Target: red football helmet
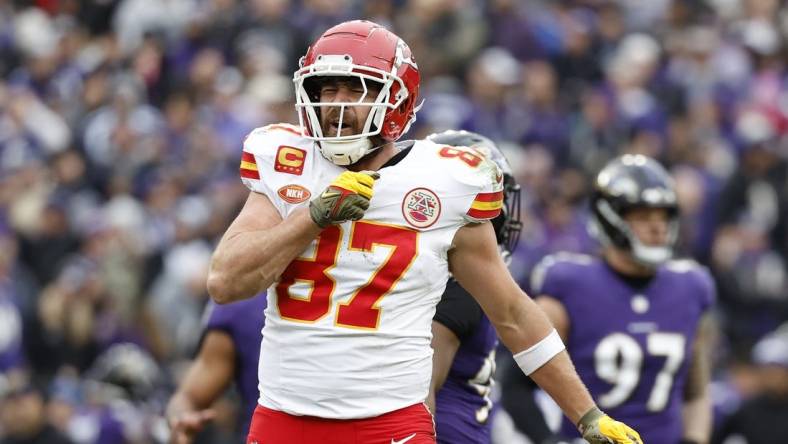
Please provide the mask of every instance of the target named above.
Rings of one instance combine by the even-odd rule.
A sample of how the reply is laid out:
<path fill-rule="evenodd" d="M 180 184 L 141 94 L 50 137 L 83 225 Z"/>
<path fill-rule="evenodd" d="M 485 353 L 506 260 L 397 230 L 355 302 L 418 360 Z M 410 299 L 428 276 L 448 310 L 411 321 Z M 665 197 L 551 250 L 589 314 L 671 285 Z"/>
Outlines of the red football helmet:
<path fill-rule="evenodd" d="M 294 74 L 296 97 L 296 107 L 304 136 L 318 141 L 323 155 L 338 165 L 348 165 L 356 162 L 373 149 L 369 137 L 377 135 L 387 142 L 396 140 L 404 134 L 415 120 L 416 106 L 420 77 L 418 68 L 406 43 L 393 33 L 378 24 L 369 21 L 358 20 L 345 22 L 331 28 L 318 38 L 300 61 L 300 67 Z M 317 77 L 356 77 L 365 91 L 357 102 L 320 102 Z M 342 118 L 346 108 L 353 106 L 370 106 L 371 110 L 359 134 L 341 136 Z M 340 107 L 340 121 L 336 134 L 323 134 L 318 111 L 322 107 Z M 364 102 L 368 91 L 368 81 L 377 82 L 381 88 L 373 102 Z"/>

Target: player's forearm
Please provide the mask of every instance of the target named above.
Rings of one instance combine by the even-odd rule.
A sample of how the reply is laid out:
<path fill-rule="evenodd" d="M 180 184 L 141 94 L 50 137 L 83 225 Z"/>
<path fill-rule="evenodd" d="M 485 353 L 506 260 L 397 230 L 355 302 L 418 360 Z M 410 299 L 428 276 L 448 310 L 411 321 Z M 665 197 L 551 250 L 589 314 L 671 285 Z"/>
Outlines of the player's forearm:
<path fill-rule="evenodd" d="M 212 259 L 208 282 L 208 292 L 217 303 L 226 303 L 251 297 L 268 287 L 277 280 L 283 271 L 292 260 L 304 251 L 321 230 L 310 218 L 308 211 L 304 208 L 296 211 L 282 222 L 267 230 L 226 233 L 217 247 Z"/>
<path fill-rule="evenodd" d="M 515 297 L 505 299 L 507 305 L 500 307 L 496 307 L 486 312 L 493 323 L 500 338 L 513 354 L 529 348 L 547 336 L 554 328 L 547 317 L 534 301 L 518 289 L 513 290 L 509 288 L 505 291 L 515 291 L 519 294 Z"/>
<path fill-rule="evenodd" d="M 562 351 L 537 370 L 530 374 L 531 378 L 547 393 L 552 397 L 573 424 L 577 424 L 582 416 L 595 406 L 593 399 L 577 374 L 567 352 Z"/>
<path fill-rule="evenodd" d="M 571 421 L 576 424 L 582 416 L 596 405 L 577 374 L 567 353 L 563 350 L 529 375 L 540 387 L 552 397 Z M 553 331 L 553 327 L 549 320 L 537 305 L 525 295 L 511 311 L 512 318 L 495 324 L 502 342 L 515 354 L 531 348 L 545 338 Z"/>
<path fill-rule="evenodd" d="M 682 409 L 683 425 L 683 440 L 689 442 L 701 444 L 705 444 L 709 442 L 711 433 L 712 421 L 712 411 L 710 399 L 707 391 L 704 391 L 701 395 L 693 399 L 685 401 Z"/>

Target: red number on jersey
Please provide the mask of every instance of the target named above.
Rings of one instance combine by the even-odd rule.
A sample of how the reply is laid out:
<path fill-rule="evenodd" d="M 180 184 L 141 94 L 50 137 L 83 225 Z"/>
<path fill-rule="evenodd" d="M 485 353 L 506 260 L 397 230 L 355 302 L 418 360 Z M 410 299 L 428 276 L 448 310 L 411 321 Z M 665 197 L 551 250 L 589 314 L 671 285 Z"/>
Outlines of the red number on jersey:
<path fill-rule="evenodd" d="M 347 303 L 340 304 L 336 317 L 336 325 L 354 328 L 376 329 L 379 321 L 380 310 L 377 306 L 381 298 L 385 296 L 409 268 L 417 254 L 417 232 L 404 227 L 389 225 L 381 225 L 365 221 L 353 222 L 349 251 L 370 252 L 379 245 L 392 247 L 388 257 L 365 285 L 358 289 Z M 331 297 L 336 284 L 327 272 L 336 265 L 342 231 L 338 226 L 330 226 L 320 233 L 313 258 L 298 258 L 292 261 L 283 273 L 280 281 L 276 288 L 278 309 L 282 318 L 300 322 L 315 322 L 328 314 L 331 308 Z M 311 287 L 309 298 L 292 297 L 289 288 L 297 282 L 307 282 Z"/>
<path fill-rule="evenodd" d="M 298 258 L 292 261 L 284 271 L 279 282 L 276 287 L 278 308 L 281 316 L 289 320 L 313 322 L 319 320 L 328 313 L 335 284 L 327 271 L 334 266 L 341 236 L 341 229 L 337 226 L 330 226 L 323 230 L 318 238 L 313 258 Z M 290 296 L 289 288 L 297 282 L 307 282 L 311 287 L 309 297 L 305 299 Z"/>
<path fill-rule="evenodd" d="M 445 158 L 458 158 L 471 167 L 478 167 L 483 160 L 483 158 L 479 155 L 467 148 L 461 147 L 457 147 L 445 146 L 440 150 L 439 155 Z"/>
<path fill-rule="evenodd" d="M 336 323 L 343 326 L 376 329 L 378 326 L 380 310 L 377 305 L 381 298 L 385 296 L 408 269 L 416 256 L 418 232 L 396 226 L 388 225 L 380 225 L 368 222 L 358 222 L 353 225 L 351 237 L 350 251 L 372 252 L 376 246 L 381 245 L 392 247 L 387 259 L 376 271 L 366 285 L 358 289 L 348 303 L 340 304 L 337 315 Z"/>

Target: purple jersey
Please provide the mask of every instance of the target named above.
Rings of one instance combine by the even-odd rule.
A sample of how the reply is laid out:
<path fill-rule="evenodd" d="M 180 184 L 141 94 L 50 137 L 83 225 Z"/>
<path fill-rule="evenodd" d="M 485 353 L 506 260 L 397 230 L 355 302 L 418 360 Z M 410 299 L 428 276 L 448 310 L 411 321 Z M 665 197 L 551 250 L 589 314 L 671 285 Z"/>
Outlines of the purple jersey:
<path fill-rule="evenodd" d="M 682 395 L 686 382 L 693 343 L 701 316 L 713 302 L 715 292 L 713 282 L 707 270 L 693 261 L 683 260 L 672 261 L 660 267 L 653 278 L 636 282 L 618 275 L 602 260 L 583 255 L 560 254 L 546 257 L 533 274 L 533 289 L 540 295 L 548 295 L 563 303 L 571 324 L 567 347 L 578 373 L 601 408 L 616 419 L 624 422 L 638 431 L 645 442 L 651 444 L 676 444 L 682 437 Z M 562 430 L 567 437 L 579 436 L 574 425 L 565 420 Z"/>
<path fill-rule="evenodd" d="M 220 330 L 229 334 L 235 347 L 236 357 L 235 382 L 243 404 L 242 425 L 242 432 L 245 436 L 248 432 L 248 427 L 259 396 L 258 390 L 257 369 L 260 351 L 261 331 L 264 324 L 264 312 L 267 304 L 265 292 L 247 300 L 240 301 L 225 305 L 220 305 L 210 302 L 208 317 L 204 330 L 206 333 L 211 330 Z"/>
<path fill-rule="evenodd" d="M 494 328 L 474 299 L 453 278 L 448 283 L 434 319 L 453 331 L 460 340 L 460 345 L 444 384 L 436 395 L 436 425 L 437 439 L 439 443 L 490 443 L 490 421 L 492 405 L 490 394 L 495 366 L 495 349 L 497 345 L 497 337 Z"/>

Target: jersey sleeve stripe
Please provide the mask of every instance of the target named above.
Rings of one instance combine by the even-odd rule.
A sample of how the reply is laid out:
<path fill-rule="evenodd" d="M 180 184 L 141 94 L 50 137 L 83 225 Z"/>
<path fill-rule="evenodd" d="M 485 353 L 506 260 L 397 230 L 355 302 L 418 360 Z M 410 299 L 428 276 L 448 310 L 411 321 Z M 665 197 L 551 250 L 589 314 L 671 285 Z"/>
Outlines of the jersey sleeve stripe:
<path fill-rule="evenodd" d="M 497 210 L 502 208 L 503 202 L 502 200 L 494 202 L 486 202 L 474 201 L 471 206 L 472 209 L 479 210 L 487 211 L 492 210 Z"/>
<path fill-rule="evenodd" d="M 491 210 L 482 210 L 471 208 L 467 213 L 468 216 L 474 219 L 483 220 L 488 219 L 492 219 L 498 216 L 501 212 L 501 208 L 499 206 L 497 209 Z"/>
<path fill-rule="evenodd" d="M 254 179 L 259 180 L 260 178 L 255 158 L 253 154 L 247 152 L 243 152 L 240 165 L 240 176 L 244 178 Z"/>
<path fill-rule="evenodd" d="M 242 169 L 254 171 L 258 171 L 258 169 L 255 163 L 253 163 L 246 161 L 242 161 L 240 167 Z"/>
<path fill-rule="evenodd" d="M 260 180 L 260 178 L 259 173 L 255 170 L 250 170 L 241 168 L 240 171 L 240 176 L 243 178 L 247 178 L 251 179 Z"/>
<path fill-rule="evenodd" d="M 499 192 L 480 193 L 475 197 L 474 202 L 488 202 L 503 201 L 503 191 L 497 191 Z"/>

